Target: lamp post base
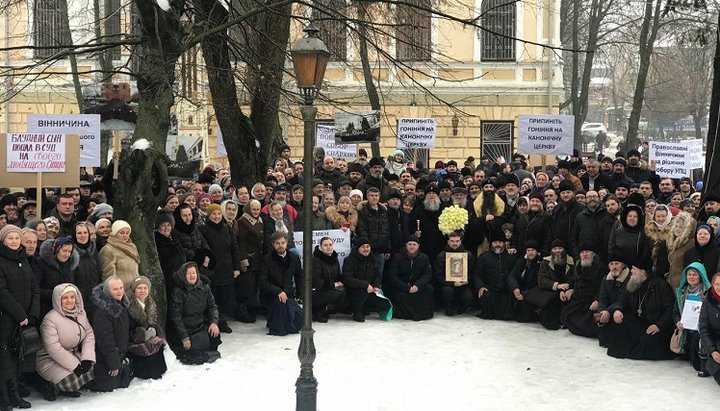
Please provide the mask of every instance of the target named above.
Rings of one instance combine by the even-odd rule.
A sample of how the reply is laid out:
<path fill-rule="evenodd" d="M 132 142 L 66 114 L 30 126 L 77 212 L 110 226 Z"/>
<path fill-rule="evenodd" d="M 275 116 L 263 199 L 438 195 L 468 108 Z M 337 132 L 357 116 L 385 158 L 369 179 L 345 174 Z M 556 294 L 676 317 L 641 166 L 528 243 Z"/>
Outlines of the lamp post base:
<path fill-rule="evenodd" d="M 296 382 L 296 411 L 315 411 L 317 408 L 317 381 L 313 374 L 313 365 L 316 355 L 313 336 L 315 331 L 311 328 L 303 328 L 300 333 L 301 340 L 298 351 L 298 355 L 301 365 L 301 372 Z M 304 307 L 306 310 L 310 307 Z"/>

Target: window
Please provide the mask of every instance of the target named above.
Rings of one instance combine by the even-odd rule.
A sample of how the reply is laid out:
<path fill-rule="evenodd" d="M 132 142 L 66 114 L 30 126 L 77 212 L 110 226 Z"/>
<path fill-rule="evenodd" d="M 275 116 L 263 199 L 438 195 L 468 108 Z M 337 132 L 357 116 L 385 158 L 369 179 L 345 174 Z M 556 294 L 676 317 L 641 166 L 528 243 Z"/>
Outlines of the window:
<path fill-rule="evenodd" d="M 105 27 L 105 33 L 107 37 L 107 42 L 119 42 L 121 39 L 121 15 L 122 11 L 121 4 L 121 0 L 105 0 L 104 4 L 106 8 L 105 13 L 106 18 L 104 23 Z M 110 56 L 112 60 L 120 60 L 121 56 L 121 46 L 118 45 L 111 48 L 109 51 Z"/>
<path fill-rule="evenodd" d="M 48 58 L 62 51 L 57 48 L 53 48 L 64 44 L 69 44 L 69 41 L 63 43 L 64 33 L 63 17 L 64 13 L 61 6 L 61 0 L 35 0 L 33 31 L 35 48 L 34 53 L 35 58 Z"/>
<path fill-rule="evenodd" d="M 317 8 L 313 8 L 312 13 L 312 17 L 320 31 L 318 36 L 324 42 L 331 54 L 331 61 L 345 61 L 347 58 L 347 35 L 345 18 L 347 11 L 347 6 L 344 0 L 323 0 L 315 3 Z"/>
<path fill-rule="evenodd" d="M 409 5 L 405 4 L 397 5 L 396 12 L 396 58 L 401 61 L 429 61 L 431 57 L 432 42 L 431 35 L 431 4 L 430 0 L 408 0 Z"/>
<path fill-rule="evenodd" d="M 515 40 L 514 40 L 516 29 L 516 5 L 514 1 L 508 0 L 483 0 L 481 10 L 481 24 L 483 28 L 481 38 L 481 61 L 515 61 Z"/>

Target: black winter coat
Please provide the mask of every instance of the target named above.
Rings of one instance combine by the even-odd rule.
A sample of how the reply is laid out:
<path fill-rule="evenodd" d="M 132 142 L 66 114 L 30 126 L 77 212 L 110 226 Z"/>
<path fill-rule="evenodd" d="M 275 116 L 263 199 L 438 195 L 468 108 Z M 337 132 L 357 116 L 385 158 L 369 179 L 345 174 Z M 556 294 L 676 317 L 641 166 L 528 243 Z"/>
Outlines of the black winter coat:
<path fill-rule="evenodd" d="M 473 279 L 473 284 L 476 291 L 483 287 L 491 291 L 497 291 L 502 292 L 508 290 L 507 279 L 518 260 L 518 254 L 511 255 L 506 252 L 497 255 L 492 249 L 479 256 L 476 263 Z"/>
<path fill-rule="evenodd" d="M 555 283 L 561 284 L 565 283 L 570 284 L 571 288 L 573 288 L 573 281 L 574 279 L 572 270 L 574 261 L 570 256 L 566 257 L 566 263 L 563 269 L 557 269 L 552 262 L 550 255 L 542 260 L 538 274 L 538 284 L 539 288 L 547 290 L 557 291 L 555 288 Z"/>
<path fill-rule="evenodd" d="M 331 290 L 335 289 L 335 282 L 341 281 L 342 275 L 337 253 L 335 251 L 329 256 L 325 255 L 316 245 L 313 255 L 313 261 L 312 268 L 313 272 L 312 281 L 313 289 L 318 291 L 323 290 Z"/>
<path fill-rule="evenodd" d="M 710 242 L 701 248 L 695 239 L 695 247 L 688 249 L 684 256 L 684 266 L 686 267 L 693 262 L 700 262 L 704 266 L 709 277 L 720 270 L 718 266 L 720 262 L 720 247 L 714 238 L 711 238 Z"/>
<path fill-rule="evenodd" d="M 650 182 L 654 186 L 658 186 L 659 178 L 655 172 L 649 169 L 640 167 L 633 167 L 628 165 L 628 166 L 625 170 L 625 174 L 632 180 L 636 183 L 640 183 L 644 181 Z"/>
<path fill-rule="evenodd" d="M 388 274 L 388 280 L 391 287 L 397 291 L 408 292 L 413 285 L 417 286 L 420 290 L 432 281 L 432 269 L 429 259 L 427 255 L 419 251 L 415 257 L 411 259 L 406 250 L 402 250 L 393 257 Z"/>
<path fill-rule="evenodd" d="M 191 285 L 186 280 L 185 273 L 188 263 L 182 265 L 175 275 L 175 280 L 177 285 L 173 291 L 171 303 L 169 309 L 169 320 L 180 341 L 174 343 L 179 343 L 183 340 L 195 334 L 208 331 L 209 324 L 219 324 L 219 312 L 209 285 L 200 275 L 195 284 Z"/>
<path fill-rule="evenodd" d="M 634 292 L 625 291 L 621 294 L 616 306 L 616 310 L 622 311 L 625 316 L 631 315 L 639 318 L 642 323 L 648 325 L 654 324 L 659 328 L 661 332 L 667 333 L 671 332 L 675 327 L 673 316 L 676 300 L 673 291 L 668 283 L 664 279 L 648 273 L 650 277 Z M 638 316 L 638 309 L 642 307 L 642 313 Z"/>
<path fill-rule="evenodd" d="M 240 253 L 237 240 L 223 219 L 219 223 L 215 223 L 207 219 L 204 225 L 199 228 L 209 247 L 214 257 L 214 266 L 212 270 L 208 272 L 211 282 L 213 286 L 225 286 L 234 284 L 234 279 L 233 270 L 241 270 L 240 257 Z"/>
<path fill-rule="evenodd" d="M 391 245 L 390 248 L 390 253 L 394 255 L 396 253 L 404 247 L 405 241 L 410 233 L 410 215 L 406 213 L 400 208 L 396 210 L 389 207 L 387 209 L 390 240 Z"/>
<path fill-rule="evenodd" d="M 248 260 L 250 270 L 256 271 L 263 255 L 264 247 L 264 223 L 261 218 L 253 225 L 244 217 L 238 218 L 238 237 L 241 260 L 246 259 Z"/>
<path fill-rule="evenodd" d="M 193 225 L 190 230 L 184 230 L 174 229 L 172 235 L 178 239 L 184 251 L 186 261 L 191 261 L 195 262 L 202 267 L 205 257 L 212 257 L 212 253 L 205 239 L 199 229 Z"/>
<path fill-rule="evenodd" d="M 414 233 L 417 225 L 417 220 L 420 221 L 421 240 L 420 247 L 420 251 L 426 254 L 429 258 L 434 259 L 444 248 L 446 244 L 446 240 L 438 226 L 439 217 L 444 208 L 441 204 L 439 211 L 427 211 L 421 202 L 414 209 L 411 214 L 409 232 Z"/>
<path fill-rule="evenodd" d="M 612 276 L 608 274 L 601 283 L 598 299 L 598 311 L 602 311 L 607 310 L 612 314 L 615 310 L 621 294 L 626 292 L 626 286 L 630 276 L 628 267 L 623 271 L 617 279 L 612 278 Z"/>
<path fill-rule="evenodd" d="M 158 256 L 165 281 L 165 286 L 168 291 L 168 297 L 171 291 L 176 285 L 176 281 L 175 274 L 180 267 L 186 262 L 186 254 L 175 230 L 171 232 L 171 237 L 169 238 L 155 231 L 154 235 Z"/>
<path fill-rule="evenodd" d="M 25 251 L 22 247 L 17 251 L 13 251 L 0 243 L 0 319 L 17 324 L 27 318 L 34 317 L 38 321 L 40 312 L 39 292 L 35 276 L 25 256 Z"/>
<path fill-rule="evenodd" d="M 290 298 L 296 298 L 301 284 L 302 271 L 299 257 L 287 250 L 283 258 L 273 250 L 262 258 L 258 276 L 258 285 L 263 295 L 275 297 L 283 291 Z M 298 289 L 296 292 L 295 285 L 297 285 Z"/>
<path fill-rule="evenodd" d="M 95 379 L 91 385 L 91 389 L 101 391 L 110 391 L 119 387 L 120 379 L 116 377 L 111 377 L 107 374 L 111 371 L 120 369 L 122 362 L 126 355 L 129 343 L 129 318 L 128 314 L 129 300 L 124 295 L 122 301 L 118 301 L 105 294 L 102 283 L 93 289 L 92 296 L 92 301 L 95 307 L 92 324 L 95 336 L 96 363 L 94 367 Z"/>
<path fill-rule="evenodd" d="M 368 257 L 362 256 L 355 247 L 350 255 L 344 260 L 342 268 L 342 280 L 346 288 L 351 289 L 367 289 L 368 284 L 378 288 L 382 287 L 382 278 L 375 267 L 374 260 L 371 253 Z"/>
<path fill-rule="evenodd" d="M 578 257 L 581 250 L 580 247 L 584 245 L 591 245 L 596 252 L 600 255 L 603 260 L 607 260 L 607 243 L 603 243 L 603 238 L 600 234 L 600 223 L 607 213 L 601 204 L 594 212 L 587 207 L 580 213 L 576 216 L 572 232 L 570 238 L 570 243 L 571 249 L 575 251 L 574 257 Z"/>
<path fill-rule="evenodd" d="M 576 216 L 583 211 L 584 206 L 580 203 L 574 200 L 567 204 L 559 202 L 555 209 L 553 214 L 552 233 L 552 239 L 561 239 L 566 246 L 567 255 L 575 256 L 578 252 L 571 246 L 570 238 L 575 222 Z"/>
<path fill-rule="evenodd" d="M 521 216 L 514 228 L 514 232 L 512 241 L 514 246 L 521 255 L 525 250 L 525 245 L 528 240 L 533 240 L 537 242 L 538 246 L 538 252 L 544 255 L 550 254 L 550 246 L 553 239 L 551 227 L 552 225 L 552 217 L 543 211 L 536 213 L 527 213 Z"/>
<path fill-rule="evenodd" d="M 606 264 L 596 255 L 591 266 L 586 268 L 581 266 L 579 262 L 574 266 L 573 281 L 573 293 L 571 299 L 572 302 L 577 302 L 589 306 L 598 296 L 601 283 L 608 271 Z"/>
<path fill-rule="evenodd" d="M 649 258 L 650 253 L 649 246 L 649 242 L 644 230 L 642 222 L 635 227 L 628 227 L 625 223 L 628 210 L 624 209 L 620 217 L 620 222 L 616 224 L 610 234 L 608 246 L 608 255 L 612 255 L 615 250 L 619 250 L 626 259 L 632 259 L 627 263 L 631 264 L 637 261 L 644 261 Z"/>
<path fill-rule="evenodd" d="M 521 291 L 529 290 L 538 286 L 538 274 L 540 266 L 541 257 L 537 257 L 533 260 L 529 260 L 523 256 L 517 260 L 510 274 L 507 278 L 507 284 L 509 290 L 519 289 Z"/>
<path fill-rule="evenodd" d="M 603 187 L 608 189 L 610 185 L 610 179 L 606 174 L 600 173 L 594 180 L 593 189 L 596 191 Z M 580 179 L 581 182 L 585 191 L 589 191 L 589 176 L 586 172 Z"/>
<path fill-rule="evenodd" d="M 76 244 L 75 249 L 79 258 L 78 264 L 75 270 L 75 284 L 81 293 L 84 301 L 90 302 L 93 288 L 102 282 L 100 274 L 100 270 L 97 247 L 94 242 L 88 242 L 86 247 L 82 248 Z"/>
<path fill-rule="evenodd" d="M 54 288 L 58 285 L 65 283 L 70 283 L 75 284 L 75 270 L 78 266 L 80 257 L 74 249 L 68 260 L 64 263 L 59 263 L 53 253 L 53 245 L 54 241 L 45 241 L 42 245 L 37 259 L 38 275 L 37 281 L 40 293 L 41 317 L 54 308 L 53 307 L 52 296 Z"/>
<path fill-rule="evenodd" d="M 382 204 L 378 204 L 378 210 L 373 209 L 369 204 L 365 203 L 358 212 L 358 221 L 356 229 L 356 233 L 358 237 L 364 237 L 368 239 L 373 253 L 389 253 L 391 248 L 388 216 L 386 207 Z"/>
<path fill-rule="evenodd" d="M 717 299 L 713 296 L 711 291 L 708 291 L 708 295 L 702 305 L 699 320 L 699 330 L 701 341 L 701 345 L 708 354 L 707 367 L 708 372 L 714 375 L 720 371 L 720 364 L 715 362 L 710 354 L 715 351 L 720 351 L 720 304 Z"/>

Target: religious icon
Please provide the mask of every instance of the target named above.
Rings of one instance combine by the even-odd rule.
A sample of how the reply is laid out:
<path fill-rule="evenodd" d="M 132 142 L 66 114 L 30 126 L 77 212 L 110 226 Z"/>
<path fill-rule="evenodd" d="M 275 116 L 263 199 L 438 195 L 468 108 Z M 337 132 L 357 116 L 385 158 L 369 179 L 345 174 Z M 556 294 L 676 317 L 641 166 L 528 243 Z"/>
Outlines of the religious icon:
<path fill-rule="evenodd" d="M 445 258 L 445 280 L 449 282 L 468 282 L 468 261 L 467 254 L 463 252 L 459 253 L 447 252 Z"/>

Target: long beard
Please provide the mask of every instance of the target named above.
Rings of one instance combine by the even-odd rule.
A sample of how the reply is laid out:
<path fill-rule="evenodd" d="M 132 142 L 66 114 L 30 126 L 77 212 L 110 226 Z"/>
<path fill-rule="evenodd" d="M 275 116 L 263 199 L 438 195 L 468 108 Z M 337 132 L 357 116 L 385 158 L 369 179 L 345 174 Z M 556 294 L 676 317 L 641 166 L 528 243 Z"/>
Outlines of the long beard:
<path fill-rule="evenodd" d="M 646 277 L 641 275 L 631 275 L 631 276 L 626 286 L 627 291 L 631 292 L 631 293 L 639 289 L 640 287 L 646 279 Z"/>
<path fill-rule="evenodd" d="M 566 264 L 566 260 L 564 254 L 562 255 L 554 255 L 550 258 L 553 264 L 556 268 L 564 266 Z"/>
<path fill-rule="evenodd" d="M 380 179 L 382 176 L 382 172 L 376 172 L 370 171 L 369 173 L 371 177 L 372 177 L 376 179 Z"/>
<path fill-rule="evenodd" d="M 588 259 L 581 259 L 580 265 L 584 268 L 588 268 L 592 266 L 593 260 L 592 258 Z"/>
<path fill-rule="evenodd" d="M 609 273 L 611 277 L 615 279 L 619 278 L 621 271 L 617 270 L 611 270 Z"/>
<path fill-rule="evenodd" d="M 452 201 L 453 205 L 456 205 L 462 208 L 466 208 L 467 202 L 467 200 L 465 199 L 461 200 L 457 200 L 453 199 Z"/>
<path fill-rule="evenodd" d="M 439 198 L 434 199 L 426 198 L 423 201 L 423 205 L 426 211 L 438 211 L 440 207 L 441 201 Z"/>
<path fill-rule="evenodd" d="M 495 210 L 495 192 L 489 192 L 483 191 L 482 195 L 483 199 L 482 211 L 483 215 L 487 215 L 494 214 Z"/>
<path fill-rule="evenodd" d="M 503 247 L 495 247 L 494 249 L 493 247 L 493 252 L 498 255 L 502 253 L 503 253 L 504 249 Z"/>

